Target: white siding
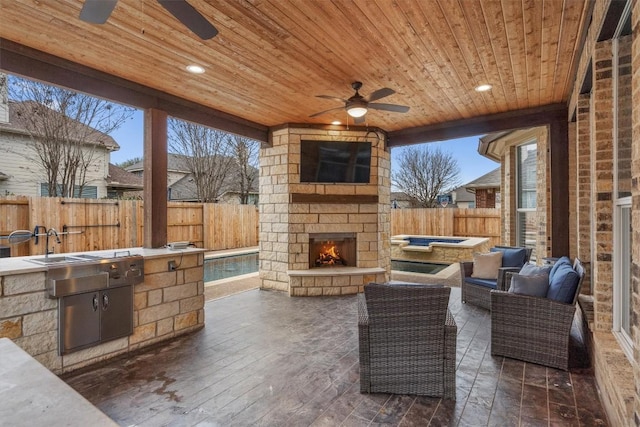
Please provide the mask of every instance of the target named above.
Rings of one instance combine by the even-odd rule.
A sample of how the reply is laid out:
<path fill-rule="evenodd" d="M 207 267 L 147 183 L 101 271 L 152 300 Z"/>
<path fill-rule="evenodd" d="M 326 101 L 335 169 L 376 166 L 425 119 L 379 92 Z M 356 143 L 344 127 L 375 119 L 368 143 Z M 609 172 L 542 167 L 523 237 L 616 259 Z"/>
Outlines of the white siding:
<path fill-rule="evenodd" d="M 44 170 L 37 159 L 37 155 L 31 146 L 30 136 L 0 131 L 0 171 L 10 177 L 6 180 L 0 181 L 0 195 L 10 194 L 32 196 L 40 196 L 40 184 L 47 181 Z M 94 154 L 93 162 L 87 173 L 87 185 L 92 185 L 97 187 L 98 198 L 107 197 L 106 182 L 110 153 L 102 148 L 97 148 Z"/>

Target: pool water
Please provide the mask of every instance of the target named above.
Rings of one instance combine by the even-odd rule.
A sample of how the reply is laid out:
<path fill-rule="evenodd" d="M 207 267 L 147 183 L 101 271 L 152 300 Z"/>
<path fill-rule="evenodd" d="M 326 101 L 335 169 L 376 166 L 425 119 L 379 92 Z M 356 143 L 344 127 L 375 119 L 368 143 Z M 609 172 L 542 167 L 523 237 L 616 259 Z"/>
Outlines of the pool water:
<path fill-rule="evenodd" d="M 204 260 L 204 281 L 206 282 L 224 279 L 236 276 L 257 272 L 259 267 L 258 252 L 248 254 L 234 255 L 216 258 L 209 258 Z"/>
<path fill-rule="evenodd" d="M 391 269 L 398 271 L 410 272 L 426 274 L 435 274 L 447 268 L 451 264 L 435 263 L 421 262 L 401 260 L 391 260 Z"/>
<path fill-rule="evenodd" d="M 409 244 L 415 246 L 428 246 L 432 243 L 444 243 L 457 244 L 462 242 L 467 239 L 439 238 L 426 238 L 412 237 L 408 237 Z"/>

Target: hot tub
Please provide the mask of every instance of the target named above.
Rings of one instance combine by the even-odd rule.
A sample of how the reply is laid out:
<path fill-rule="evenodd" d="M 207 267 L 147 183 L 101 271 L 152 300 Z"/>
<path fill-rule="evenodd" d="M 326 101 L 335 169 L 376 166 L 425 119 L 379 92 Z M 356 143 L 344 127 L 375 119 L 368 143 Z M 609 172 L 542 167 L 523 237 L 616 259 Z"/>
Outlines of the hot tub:
<path fill-rule="evenodd" d="M 450 264 L 462 261 L 472 260 L 474 252 L 488 252 L 490 247 L 490 238 L 451 236 L 402 235 L 397 235 L 391 237 L 391 258 L 395 260 L 402 260 L 444 263 Z"/>

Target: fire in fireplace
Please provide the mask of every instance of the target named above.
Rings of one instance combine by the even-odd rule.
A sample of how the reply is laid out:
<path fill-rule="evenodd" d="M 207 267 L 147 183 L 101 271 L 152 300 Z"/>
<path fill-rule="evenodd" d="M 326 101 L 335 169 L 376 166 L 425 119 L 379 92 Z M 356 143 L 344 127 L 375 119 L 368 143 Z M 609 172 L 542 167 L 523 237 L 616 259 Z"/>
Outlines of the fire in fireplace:
<path fill-rule="evenodd" d="M 311 234 L 309 237 L 309 268 L 324 267 L 356 266 L 356 237 L 354 233 L 325 233 L 321 234 Z"/>

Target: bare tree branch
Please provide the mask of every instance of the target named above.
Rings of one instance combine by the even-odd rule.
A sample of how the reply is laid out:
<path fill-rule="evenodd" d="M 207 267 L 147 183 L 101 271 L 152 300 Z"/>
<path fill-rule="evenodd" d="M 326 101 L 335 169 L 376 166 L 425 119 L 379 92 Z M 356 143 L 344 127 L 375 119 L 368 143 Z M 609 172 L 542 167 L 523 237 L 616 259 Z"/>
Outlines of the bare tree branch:
<path fill-rule="evenodd" d="M 460 171 L 456 159 L 449 153 L 436 148 L 432 148 L 425 144 L 421 147 L 410 147 L 404 148 L 399 159 L 400 165 L 392 175 L 393 184 L 401 190 L 418 201 L 422 207 L 437 207 L 437 196 L 449 192 L 459 185 L 459 177 Z"/>
<path fill-rule="evenodd" d="M 229 170 L 232 164 L 232 158 L 228 156 L 230 149 L 229 134 L 222 131 L 172 118 L 169 118 L 169 125 L 170 132 L 169 139 L 169 150 L 176 154 L 183 155 L 185 164 L 193 176 L 196 187 L 197 197 L 200 202 L 216 202 L 226 181 Z"/>
<path fill-rule="evenodd" d="M 125 121 L 132 117 L 134 109 L 72 91 L 38 82 L 11 76 L 9 80 L 10 97 L 17 102 L 14 106 L 17 115 L 31 137 L 31 147 L 36 155 L 38 164 L 43 168 L 50 196 L 58 196 L 73 197 L 76 192 L 81 193 L 83 188 L 87 183 L 87 173 L 95 159 L 97 147 L 109 148 L 113 140 L 107 135 L 120 127 Z M 31 153 L 19 153 L 32 160 Z"/>
<path fill-rule="evenodd" d="M 257 141 L 234 135 L 230 135 L 231 151 L 236 167 L 237 167 L 235 175 L 237 179 L 233 182 L 235 189 L 240 193 L 240 204 L 247 204 L 249 199 L 249 194 L 255 182 L 257 182 L 259 176 L 258 169 L 258 157 L 259 145 Z"/>

